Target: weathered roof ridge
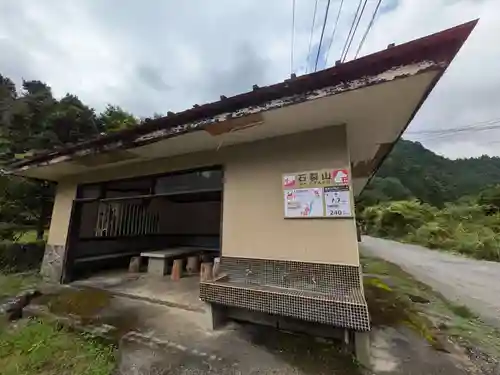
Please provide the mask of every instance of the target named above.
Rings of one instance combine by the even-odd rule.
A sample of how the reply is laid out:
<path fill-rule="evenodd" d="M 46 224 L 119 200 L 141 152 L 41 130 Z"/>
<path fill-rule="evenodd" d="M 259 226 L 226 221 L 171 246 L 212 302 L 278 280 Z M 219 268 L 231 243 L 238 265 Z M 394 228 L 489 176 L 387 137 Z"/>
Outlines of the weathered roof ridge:
<path fill-rule="evenodd" d="M 477 19 L 443 31 L 396 46 L 390 45 L 387 49 L 316 72 L 301 76 L 288 79 L 283 82 L 263 87 L 254 86 L 251 91 L 230 97 L 221 96 L 220 100 L 202 105 L 195 105 L 191 108 L 177 113 L 168 112 L 167 116 L 160 118 L 146 121 L 139 126 L 46 152 L 41 153 L 30 158 L 11 163 L 9 169 L 15 169 L 21 168 L 31 164 L 44 162 L 65 155 L 70 155 L 87 148 L 101 148 L 105 150 L 107 145 L 119 141 L 126 142 L 135 138 L 158 130 L 171 128 L 191 122 L 233 111 L 236 111 L 270 101 L 348 82 L 368 76 L 380 74 L 392 68 L 424 61 L 449 64 L 477 24 Z"/>

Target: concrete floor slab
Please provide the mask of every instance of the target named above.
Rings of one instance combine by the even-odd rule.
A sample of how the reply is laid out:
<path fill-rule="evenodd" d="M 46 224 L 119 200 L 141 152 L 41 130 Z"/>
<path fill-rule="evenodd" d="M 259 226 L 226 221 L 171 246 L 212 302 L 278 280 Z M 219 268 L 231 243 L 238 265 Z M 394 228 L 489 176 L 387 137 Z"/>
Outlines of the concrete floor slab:
<path fill-rule="evenodd" d="M 100 273 L 86 279 L 75 281 L 71 285 L 77 287 L 89 287 L 106 290 L 113 294 L 121 296 L 139 299 L 162 304 L 169 306 L 182 308 L 187 310 L 203 312 L 206 311 L 206 306 L 199 298 L 199 275 L 186 276 L 177 281 L 172 281 L 169 276 L 165 276 L 161 277 L 148 274 L 133 274 L 122 271 L 114 271 L 112 272 Z"/>
<path fill-rule="evenodd" d="M 126 375 L 147 374 L 235 374 L 354 375 L 364 373 L 355 364 L 350 356 L 342 352 L 339 345 L 332 341 L 309 336 L 288 333 L 264 326 L 232 323 L 217 331 L 207 330 L 204 321 L 204 313 L 165 306 L 136 299 L 118 297 L 86 288 L 79 290 L 62 287 L 60 291 L 39 300 L 52 312 L 75 319 L 76 315 L 83 313 L 81 324 L 87 324 L 98 329 L 103 328 L 110 336 L 119 341 L 119 362 L 116 374 Z M 459 351 L 448 353 L 437 351 L 416 333 L 404 327 L 398 327 L 372 331 L 372 361 L 379 374 L 402 375 L 466 375 L 478 374 L 466 355 Z"/>

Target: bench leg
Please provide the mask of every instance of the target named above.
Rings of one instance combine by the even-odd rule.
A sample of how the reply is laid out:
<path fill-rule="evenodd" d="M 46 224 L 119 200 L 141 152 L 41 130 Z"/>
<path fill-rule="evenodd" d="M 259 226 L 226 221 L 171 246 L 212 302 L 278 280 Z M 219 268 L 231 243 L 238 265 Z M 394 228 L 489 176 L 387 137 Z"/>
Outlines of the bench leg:
<path fill-rule="evenodd" d="M 183 263 L 183 259 L 175 259 L 173 262 L 172 270 L 171 275 L 171 280 L 176 281 L 180 280 L 180 279 L 182 276 Z"/>
<path fill-rule="evenodd" d="M 129 264 L 129 272 L 132 273 L 138 273 L 140 272 L 141 258 L 138 256 L 134 256 L 136 257 L 132 257 Z"/>
<path fill-rule="evenodd" d="M 154 275 L 157 276 L 164 276 L 166 272 L 167 266 L 167 262 L 162 258 L 149 258 L 148 267 L 148 271 L 147 269 L 148 274 Z"/>
<path fill-rule="evenodd" d="M 194 274 L 198 273 L 199 269 L 199 256 L 195 255 L 196 256 L 190 256 L 187 258 L 187 262 L 186 269 L 189 274 Z"/>

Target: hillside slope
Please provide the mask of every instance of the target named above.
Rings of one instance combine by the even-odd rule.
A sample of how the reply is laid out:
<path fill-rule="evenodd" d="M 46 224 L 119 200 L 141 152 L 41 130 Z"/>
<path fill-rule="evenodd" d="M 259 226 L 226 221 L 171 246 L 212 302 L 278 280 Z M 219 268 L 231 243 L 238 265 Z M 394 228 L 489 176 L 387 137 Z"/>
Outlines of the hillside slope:
<path fill-rule="evenodd" d="M 406 140 L 400 140 L 386 159 L 374 178 L 361 195 L 360 200 L 365 205 L 370 205 L 382 201 L 405 199 L 413 197 L 440 207 L 446 202 L 455 201 L 462 196 L 476 194 L 488 185 L 500 184 L 500 158 L 485 156 L 474 158 L 452 160 L 438 155 L 427 149 L 419 143 Z"/>

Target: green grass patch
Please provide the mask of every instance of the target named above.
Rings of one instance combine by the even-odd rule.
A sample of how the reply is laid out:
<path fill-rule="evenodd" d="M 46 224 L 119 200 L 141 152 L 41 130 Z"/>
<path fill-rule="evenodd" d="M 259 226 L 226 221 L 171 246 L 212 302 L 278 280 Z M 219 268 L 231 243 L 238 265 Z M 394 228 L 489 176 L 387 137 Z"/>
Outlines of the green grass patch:
<path fill-rule="evenodd" d="M 95 375 L 109 375 L 114 367 L 114 348 L 103 344 L 94 339 L 73 333 L 46 322 L 35 320 L 24 320 L 0 332 L 0 366 L 2 375 L 29 375 L 33 374 L 48 375 L 62 374 Z"/>
<path fill-rule="evenodd" d="M 21 243 L 29 243 L 38 241 L 37 238 L 37 231 L 35 230 L 29 230 L 20 232 L 16 235 L 16 242 Z M 47 240 L 48 235 L 48 231 L 44 232 L 43 240 Z"/>
<path fill-rule="evenodd" d="M 24 290 L 36 287 L 40 283 L 41 279 L 37 273 L 8 274 L 4 274 L 0 273 L 0 298 L 10 296 L 14 296 Z"/>
<path fill-rule="evenodd" d="M 477 318 L 476 314 L 473 313 L 467 306 L 459 304 L 451 303 L 449 303 L 448 306 L 451 311 L 456 315 L 463 318 L 468 319 L 470 319 Z"/>

